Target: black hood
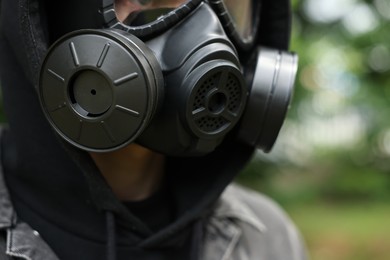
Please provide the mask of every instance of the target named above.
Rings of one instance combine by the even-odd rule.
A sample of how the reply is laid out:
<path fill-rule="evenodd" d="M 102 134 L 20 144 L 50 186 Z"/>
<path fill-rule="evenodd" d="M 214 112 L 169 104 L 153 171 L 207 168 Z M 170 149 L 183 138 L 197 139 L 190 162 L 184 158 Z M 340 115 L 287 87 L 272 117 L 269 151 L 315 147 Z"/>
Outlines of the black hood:
<path fill-rule="evenodd" d="M 205 216 L 223 191 L 251 158 L 255 148 L 239 143 L 228 137 L 218 149 L 207 156 L 192 158 L 167 158 L 167 183 L 173 197 L 176 211 L 176 222 L 152 235 L 145 235 L 142 229 L 142 224 L 117 201 L 92 162 L 87 153 L 64 144 L 56 135 L 46 120 L 42 112 L 35 87 L 41 61 L 50 43 L 65 33 L 76 29 L 87 28 L 100 28 L 99 7 L 101 1 L 84 1 L 2 0 L 1 29 L 1 85 L 3 93 L 3 104 L 9 128 L 5 134 L 2 143 L 5 178 L 19 216 L 39 231 L 43 237 L 49 241 L 55 241 L 55 235 L 70 239 L 72 234 L 77 235 L 81 241 L 69 239 L 69 243 L 104 243 L 106 234 L 103 210 L 109 210 L 114 212 L 123 231 L 119 233 L 118 244 L 125 249 L 127 244 L 136 245 L 145 248 L 157 248 L 175 246 L 181 235 L 185 236 L 187 228 L 191 224 Z M 262 14 L 260 32 L 258 43 L 287 50 L 290 30 L 289 1 L 281 0 L 264 3 L 262 10 L 267 10 Z M 84 24 L 73 24 L 72 10 L 78 6 L 86 10 Z M 64 245 L 51 245 L 55 251 L 60 250 Z M 61 23 L 62 19 L 67 19 L 67 23 Z"/>

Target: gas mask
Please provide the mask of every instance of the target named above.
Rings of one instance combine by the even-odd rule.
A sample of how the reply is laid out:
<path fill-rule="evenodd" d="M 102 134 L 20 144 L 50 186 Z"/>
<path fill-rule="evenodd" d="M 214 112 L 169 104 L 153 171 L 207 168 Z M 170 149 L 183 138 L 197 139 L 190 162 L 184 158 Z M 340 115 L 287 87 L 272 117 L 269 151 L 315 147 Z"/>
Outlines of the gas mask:
<path fill-rule="evenodd" d="M 254 43 L 245 45 L 245 41 L 251 39 L 256 23 L 248 28 L 239 24 L 228 7 L 229 1 L 185 1 L 157 18 L 151 11 L 164 8 L 141 8 L 153 5 L 152 1 L 128 1 L 126 3 L 141 7 L 130 13 L 122 23 L 118 21 L 114 3 L 108 1 L 108 6 L 102 13 L 106 29 L 83 29 L 68 33 L 57 40 L 49 49 L 41 67 L 39 85 L 39 97 L 44 112 L 51 125 L 64 140 L 83 150 L 97 152 L 113 151 L 134 142 L 163 154 L 175 156 L 196 156 L 208 154 L 221 144 L 227 136 L 267 152 L 272 148 L 283 122 L 290 103 L 297 66 L 297 58 L 295 54 L 268 48 L 257 48 Z M 236 48 L 248 49 L 251 44 L 255 58 L 243 65 Z M 261 7 L 251 3 L 256 10 Z"/>

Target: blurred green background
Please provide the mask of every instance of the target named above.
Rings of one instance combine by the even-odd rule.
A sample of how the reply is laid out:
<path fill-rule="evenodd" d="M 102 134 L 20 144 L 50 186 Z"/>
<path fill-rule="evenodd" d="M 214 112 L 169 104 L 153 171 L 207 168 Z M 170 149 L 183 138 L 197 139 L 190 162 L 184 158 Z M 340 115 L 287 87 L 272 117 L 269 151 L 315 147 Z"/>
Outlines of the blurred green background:
<path fill-rule="evenodd" d="M 386 260 L 390 259 L 390 71 L 390 0 L 365 1 L 361 0 L 294 0 L 293 34 L 291 50 L 299 54 L 299 68 L 293 102 L 288 114 L 288 118 L 272 151 L 268 154 L 258 152 L 251 163 L 239 177 L 238 181 L 269 195 L 281 204 L 291 216 L 301 231 L 307 243 L 311 259 L 316 260 Z"/>

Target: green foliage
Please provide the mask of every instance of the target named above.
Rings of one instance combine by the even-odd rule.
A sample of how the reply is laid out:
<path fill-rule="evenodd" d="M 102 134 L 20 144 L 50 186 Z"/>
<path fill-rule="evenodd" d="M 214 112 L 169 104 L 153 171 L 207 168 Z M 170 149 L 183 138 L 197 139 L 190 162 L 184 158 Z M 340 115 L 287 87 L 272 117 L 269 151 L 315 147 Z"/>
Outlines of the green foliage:
<path fill-rule="evenodd" d="M 390 227 L 387 223 L 390 215 L 390 206 L 387 204 L 377 203 L 371 204 L 360 203 L 358 204 L 345 204 L 341 206 L 332 204 L 321 204 L 298 206 L 289 209 L 290 216 L 299 227 L 304 236 L 312 260 L 373 260 L 385 260 L 389 259 L 390 236 Z"/>
<path fill-rule="evenodd" d="M 390 3 L 386 0 L 365 1 L 329 0 L 293 0 L 293 29 L 291 50 L 299 54 L 299 67 L 294 96 L 291 108 L 276 145 L 270 154 L 258 154 L 240 177 L 238 181 L 267 193 L 283 203 L 291 203 L 323 200 L 344 201 L 390 201 L 390 121 L 388 117 L 390 113 L 390 33 Z"/>

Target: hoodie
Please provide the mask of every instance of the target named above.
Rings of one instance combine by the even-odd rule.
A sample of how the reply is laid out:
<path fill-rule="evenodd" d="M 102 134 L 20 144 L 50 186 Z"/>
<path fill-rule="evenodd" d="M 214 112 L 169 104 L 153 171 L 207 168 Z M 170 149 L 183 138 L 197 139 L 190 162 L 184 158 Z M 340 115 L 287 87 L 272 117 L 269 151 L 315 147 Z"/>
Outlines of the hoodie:
<path fill-rule="evenodd" d="M 221 194 L 252 157 L 254 148 L 238 142 L 230 136 L 213 152 L 205 156 L 190 158 L 167 157 L 165 186 L 160 193 L 140 203 L 124 203 L 117 200 L 87 153 L 70 146 L 59 139 L 46 120 L 42 112 L 35 87 L 41 62 L 48 46 L 59 37 L 69 31 L 82 28 L 100 28 L 101 24 L 96 14 L 105 1 L 68 1 L 58 2 L 39 0 L 1 0 L 0 72 L 3 102 L 7 123 L 7 128 L 1 140 L 2 157 L 4 176 L 18 219 L 28 223 L 33 229 L 38 231 L 41 236 L 61 259 L 105 259 L 107 247 L 114 246 L 119 259 L 196 259 L 202 239 L 202 227 Z M 290 29 L 289 14 L 289 1 L 280 0 L 263 4 L 261 18 L 260 34 L 257 40 L 259 44 L 287 50 Z M 84 8 L 85 18 L 83 23 L 75 23 L 78 19 L 72 19 L 72 8 Z M 158 212 L 163 212 L 163 218 L 149 217 Z"/>

